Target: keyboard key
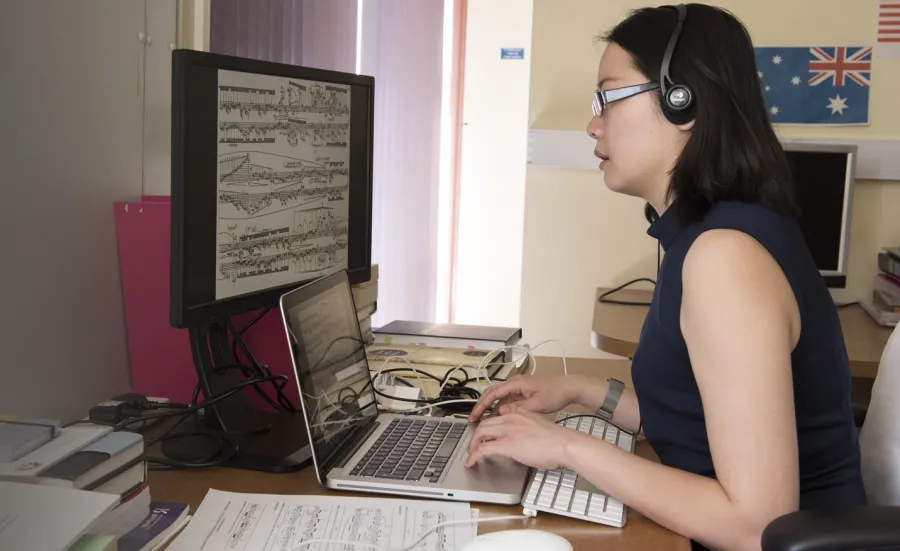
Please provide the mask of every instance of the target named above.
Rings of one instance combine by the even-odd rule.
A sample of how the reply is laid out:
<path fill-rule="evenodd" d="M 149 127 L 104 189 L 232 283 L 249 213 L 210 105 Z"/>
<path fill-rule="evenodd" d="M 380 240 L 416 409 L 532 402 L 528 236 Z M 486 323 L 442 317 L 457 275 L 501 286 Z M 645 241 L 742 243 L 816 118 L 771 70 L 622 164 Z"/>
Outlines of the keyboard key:
<path fill-rule="evenodd" d="M 571 505 L 570 510 L 572 512 L 579 515 L 585 515 L 586 510 L 590 494 L 584 491 L 574 491 L 574 494 Z"/>
<path fill-rule="evenodd" d="M 624 509 L 622 503 L 614 498 L 608 496 L 607 503 L 606 512 L 611 515 L 618 516 L 622 515 Z"/>
<path fill-rule="evenodd" d="M 595 493 L 590 496 L 589 506 L 587 512 L 587 516 L 602 517 L 605 510 L 606 500 L 606 496 L 602 494 L 597 494 Z"/>
<path fill-rule="evenodd" d="M 440 447 L 435 455 L 436 458 L 440 457 L 449 458 L 453 452 L 456 446 L 459 442 L 461 438 L 455 437 L 448 437 L 443 443 Z"/>
<path fill-rule="evenodd" d="M 555 496 L 555 486 L 548 485 L 546 481 L 542 488 L 538 498 L 537 504 L 542 507 L 550 507 L 551 503 L 552 503 Z"/>
<path fill-rule="evenodd" d="M 564 510 L 564 511 L 569 509 L 570 501 L 572 497 L 573 491 L 571 488 L 560 488 L 558 492 L 555 500 L 553 506 L 555 509 Z"/>
<path fill-rule="evenodd" d="M 532 504 L 536 501 L 541 484 L 541 480 L 534 479 L 531 484 L 527 493 L 526 498 L 526 503 Z"/>

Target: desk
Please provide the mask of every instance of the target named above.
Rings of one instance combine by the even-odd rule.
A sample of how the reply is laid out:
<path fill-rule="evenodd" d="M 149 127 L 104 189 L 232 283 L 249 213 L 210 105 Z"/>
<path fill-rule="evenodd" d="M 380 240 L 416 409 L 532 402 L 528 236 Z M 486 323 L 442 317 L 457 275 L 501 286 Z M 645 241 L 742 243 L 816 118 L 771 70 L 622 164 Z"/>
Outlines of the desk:
<path fill-rule="evenodd" d="M 648 308 L 644 306 L 630 306 L 605 303 L 601 303 L 597 300 L 601 294 L 610 289 L 598 288 L 594 298 L 594 312 L 591 337 L 591 343 L 595 348 L 608 353 L 628 358 L 633 358 Z M 882 353 L 893 328 L 878 325 L 860 306 L 854 305 L 838 309 L 851 366 L 852 377 L 873 380 L 876 374 Z M 640 290 L 621 290 L 608 298 L 620 301 L 635 302 L 649 302 L 653 292 Z"/>
<path fill-rule="evenodd" d="M 373 497 L 375 495 L 349 492 L 336 492 L 319 486 L 311 466 L 294 473 L 281 475 L 222 468 L 193 471 L 169 471 L 151 472 L 149 476 L 150 492 L 155 501 L 185 502 L 191 504 L 191 511 L 195 512 L 209 488 L 235 492 L 281 494 L 305 494 Z M 690 549 L 689 541 L 653 522 L 631 509 L 625 527 L 620 529 L 542 513 L 535 518 L 524 521 L 503 521 L 477 524 L 479 534 L 500 530 L 527 527 L 553 532 L 568 538 L 576 551 L 601 549 L 605 551 L 644 550 L 665 551 Z M 616 360 L 571 359 L 567 361 L 569 374 L 588 374 L 601 377 L 614 376 L 630 384 L 629 362 Z M 484 517 L 517 514 L 522 514 L 522 506 L 504 506 L 473 503 Z M 558 358 L 539 357 L 536 376 L 562 374 L 562 361 Z M 635 452 L 642 456 L 655 459 L 653 451 L 645 441 L 639 441 Z M 376 497 L 391 497 L 380 494 Z"/>

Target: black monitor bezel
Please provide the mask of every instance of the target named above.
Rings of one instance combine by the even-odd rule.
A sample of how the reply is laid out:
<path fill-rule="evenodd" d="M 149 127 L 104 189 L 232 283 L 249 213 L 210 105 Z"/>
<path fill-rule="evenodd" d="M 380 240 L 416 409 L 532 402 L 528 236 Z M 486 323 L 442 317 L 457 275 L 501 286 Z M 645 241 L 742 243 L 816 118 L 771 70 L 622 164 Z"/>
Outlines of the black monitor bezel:
<path fill-rule="evenodd" d="M 190 233 L 188 223 L 189 214 L 208 207 L 206 199 L 198 198 L 195 191 L 185 185 L 208 156 L 195 154 L 196 131 L 189 122 L 191 97 L 204 91 L 194 89 L 191 74 L 200 67 L 264 74 L 350 85 L 365 92 L 364 104 L 367 112 L 363 121 L 364 135 L 354 126 L 350 139 L 365 139 L 364 176 L 350 178 L 350 218 L 347 274 L 352 284 L 367 281 L 371 278 L 374 105 L 374 77 L 244 58 L 194 50 L 173 50 L 172 55 L 172 140 L 170 270 L 170 324 L 177 329 L 196 326 L 208 321 L 242 313 L 276 306 L 280 296 L 288 290 L 309 282 L 312 278 L 260 291 L 219 300 L 202 301 L 187 282 L 197 276 L 189 258 L 199 246 L 197 241 L 209 238 Z M 216 140 L 212 140 L 212 157 L 217 158 Z M 213 177 L 211 189 L 217 189 Z M 217 134 L 217 129 L 208 129 Z"/>

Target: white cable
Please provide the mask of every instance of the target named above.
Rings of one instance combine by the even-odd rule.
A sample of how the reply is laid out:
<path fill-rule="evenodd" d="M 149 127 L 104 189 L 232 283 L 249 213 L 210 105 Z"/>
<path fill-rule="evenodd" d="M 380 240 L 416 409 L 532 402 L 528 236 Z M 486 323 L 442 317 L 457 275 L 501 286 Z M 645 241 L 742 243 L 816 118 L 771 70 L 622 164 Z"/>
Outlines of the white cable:
<path fill-rule="evenodd" d="M 535 356 L 533 354 L 534 350 L 548 343 L 554 343 L 561 349 L 564 375 L 568 376 L 567 365 L 567 358 L 565 349 L 560 342 L 554 339 L 550 339 L 541 342 L 533 347 L 527 348 L 520 346 L 508 346 L 497 349 L 491 352 L 510 350 L 517 350 L 524 351 L 525 353 L 530 359 L 532 363 L 532 368 L 531 375 L 534 375 L 536 371 L 537 363 Z M 513 364 L 517 362 L 511 361 L 509 362 L 503 362 L 502 365 Z"/>
<path fill-rule="evenodd" d="M 444 382 L 440 386 L 438 392 L 438 396 L 441 396 L 441 394 L 446 385 L 450 382 L 450 378 L 455 371 L 462 369 L 464 375 L 468 380 L 468 374 L 465 368 L 471 366 L 459 365 L 451 369 L 444 377 Z"/>
<path fill-rule="evenodd" d="M 424 542 L 431 533 L 439 529 L 447 526 L 495 521 L 506 520 L 526 520 L 531 517 L 528 515 L 511 515 L 509 516 L 504 516 L 477 518 L 468 519 L 442 522 L 432 527 L 423 534 L 417 541 L 412 544 L 402 548 L 394 550 L 384 550 L 387 551 L 411 551 Z M 318 539 L 302 542 L 294 547 L 292 551 L 298 551 L 313 544 L 337 544 L 357 546 L 378 550 L 379 546 L 369 543 L 354 541 Z"/>
<path fill-rule="evenodd" d="M 405 358 L 397 356 L 392 356 L 384 360 L 379 371 L 376 374 L 373 381 L 374 386 L 374 380 L 376 380 L 386 368 L 386 366 L 390 361 L 397 360 L 401 360 L 408 364 L 406 368 L 413 372 L 416 376 L 423 394 L 426 399 L 430 399 L 426 392 L 424 383 L 421 377 L 421 372 L 414 367 L 411 362 Z"/>
<path fill-rule="evenodd" d="M 553 343 L 557 345 L 561 349 L 562 353 L 562 358 L 564 373 L 564 375 L 568 376 L 567 368 L 566 353 L 565 349 L 560 342 L 554 339 L 548 339 L 550 340 L 545 340 L 531 348 L 532 352 L 539 347 L 549 343 Z M 534 368 L 531 373 L 534 374 Z M 532 360 L 534 359 L 532 355 Z"/>

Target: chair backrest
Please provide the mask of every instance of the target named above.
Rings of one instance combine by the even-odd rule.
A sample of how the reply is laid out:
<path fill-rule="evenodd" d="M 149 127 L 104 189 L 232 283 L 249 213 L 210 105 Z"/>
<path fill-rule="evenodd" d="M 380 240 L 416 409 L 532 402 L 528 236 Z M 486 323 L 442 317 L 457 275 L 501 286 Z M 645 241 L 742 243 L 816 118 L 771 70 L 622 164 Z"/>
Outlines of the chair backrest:
<path fill-rule="evenodd" d="M 897 326 L 892 333 L 883 352 L 864 423 L 860 431 L 859 440 L 861 450 L 862 472 L 870 505 L 889 505 L 900 506 L 900 326 Z"/>

